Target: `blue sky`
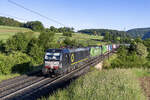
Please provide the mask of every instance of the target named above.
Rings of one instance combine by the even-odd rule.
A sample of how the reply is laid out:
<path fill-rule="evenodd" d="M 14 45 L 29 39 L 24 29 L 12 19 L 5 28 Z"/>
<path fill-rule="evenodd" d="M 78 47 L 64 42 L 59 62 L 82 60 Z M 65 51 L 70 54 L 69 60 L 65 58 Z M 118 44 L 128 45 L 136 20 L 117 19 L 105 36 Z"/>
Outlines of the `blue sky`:
<path fill-rule="evenodd" d="M 64 24 L 69 27 L 73 27 L 77 30 L 81 29 L 94 28 L 116 29 L 119 30 L 126 30 L 134 28 L 146 27 L 150 27 L 150 0 L 12 0 L 28 8 L 38 12 L 48 17 L 56 20 Z M 0 0 L 0 16 L 15 16 L 21 18 L 17 20 L 25 22 L 26 21 L 40 20 L 44 25 L 46 27 L 53 26 L 57 27 L 61 27 L 61 26 L 53 22 L 43 18 L 37 15 L 27 11 L 14 5 L 10 3 L 6 0 Z"/>

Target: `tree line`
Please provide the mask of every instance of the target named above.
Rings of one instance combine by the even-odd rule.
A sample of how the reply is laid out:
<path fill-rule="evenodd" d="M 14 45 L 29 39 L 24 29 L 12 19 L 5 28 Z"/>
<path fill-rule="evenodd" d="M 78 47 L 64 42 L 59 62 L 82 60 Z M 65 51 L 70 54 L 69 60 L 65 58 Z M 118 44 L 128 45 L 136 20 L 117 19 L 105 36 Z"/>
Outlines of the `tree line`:
<path fill-rule="evenodd" d="M 105 38 L 103 40 L 106 42 L 110 41 L 111 42 L 117 43 L 120 42 L 121 43 L 130 42 L 131 37 L 124 31 L 113 30 L 107 29 L 85 29 L 83 30 L 79 30 L 78 32 L 91 35 L 97 35 L 102 36 Z"/>
<path fill-rule="evenodd" d="M 54 32 L 59 33 L 65 33 L 65 35 L 69 35 L 67 34 L 71 35 L 68 33 L 73 33 L 74 32 L 74 28 L 67 27 L 63 27 L 57 28 L 53 26 L 48 27 L 50 28 L 45 28 L 43 24 L 41 23 L 43 22 L 37 21 L 29 21 L 25 23 L 23 23 L 13 19 L 14 18 L 1 17 L 0 15 L 0 25 L 8 26 L 21 27 L 28 28 L 34 31 L 39 31 L 39 32 L 43 31 L 47 29 L 49 29 Z"/>

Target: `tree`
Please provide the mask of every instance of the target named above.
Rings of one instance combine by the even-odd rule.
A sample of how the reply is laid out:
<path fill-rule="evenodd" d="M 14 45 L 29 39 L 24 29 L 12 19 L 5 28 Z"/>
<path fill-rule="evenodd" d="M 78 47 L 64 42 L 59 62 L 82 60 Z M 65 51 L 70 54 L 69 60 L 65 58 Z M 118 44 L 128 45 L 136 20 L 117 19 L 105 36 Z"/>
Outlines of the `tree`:
<path fill-rule="evenodd" d="M 44 31 L 46 32 L 42 32 L 39 37 L 38 45 L 44 48 L 44 50 L 49 48 L 53 47 L 54 37 L 55 33 L 54 35 L 54 32 L 48 31 Z"/>
<path fill-rule="evenodd" d="M 0 52 L 5 52 L 5 44 L 1 39 L 0 44 Z"/>
<path fill-rule="evenodd" d="M 72 40 L 68 37 L 67 36 L 63 42 L 66 46 L 79 46 L 79 42 L 78 44 L 76 40 Z"/>
<path fill-rule="evenodd" d="M 29 53 L 29 54 L 33 59 L 33 63 L 36 64 L 41 64 L 43 62 L 44 52 L 44 48 L 40 46 L 39 47 L 36 43 L 35 46 L 34 44 Z"/>
<path fill-rule="evenodd" d="M 142 43 L 142 39 L 139 37 L 134 40 L 137 44 L 138 42 Z"/>
<path fill-rule="evenodd" d="M 58 32 L 57 28 L 53 27 L 55 26 L 50 26 L 50 31 L 54 32 Z"/>
<path fill-rule="evenodd" d="M 109 41 L 110 37 L 110 36 L 109 32 L 106 32 L 104 37 L 104 41 Z"/>
<path fill-rule="evenodd" d="M 136 50 L 137 54 L 145 58 L 145 56 L 146 58 L 148 54 L 147 50 L 147 48 L 146 45 L 145 47 L 143 43 L 137 43 Z"/>
<path fill-rule="evenodd" d="M 38 38 L 34 37 L 33 37 L 28 44 L 27 49 L 27 51 L 28 55 L 34 45 L 38 45 Z"/>
<path fill-rule="evenodd" d="M 69 32 L 74 33 L 74 28 L 64 27 L 60 27 L 62 28 L 58 28 L 58 30 L 60 33 Z"/>
<path fill-rule="evenodd" d="M 147 57 L 148 53 L 147 48 L 144 44 L 139 42 L 137 44 L 134 40 L 130 45 L 129 50 L 130 53 L 135 52 L 137 52 L 135 53 L 141 57 L 145 57 L 143 58 Z"/>
<path fill-rule="evenodd" d="M 70 32 L 65 32 L 64 31 L 63 36 L 67 36 L 72 37 L 72 33 Z"/>
<path fill-rule="evenodd" d="M 31 22 L 26 22 L 28 23 L 24 24 L 24 27 L 32 29 L 34 31 L 43 31 L 44 29 L 44 28 L 43 24 L 39 21 L 29 21 Z"/>
<path fill-rule="evenodd" d="M 0 25 L 13 26 L 18 27 L 22 26 L 22 23 L 11 18 L 1 17 L 0 18 Z"/>
<path fill-rule="evenodd" d="M 11 38 L 6 41 L 5 47 L 7 52 L 10 51 L 17 51 L 15 50 L 19 51 L 26 52 L 26 51 L 28 44 L 32 37 L 33 33 L 31 32 L 24 33 L 20 32 L 16 34 Z"/>

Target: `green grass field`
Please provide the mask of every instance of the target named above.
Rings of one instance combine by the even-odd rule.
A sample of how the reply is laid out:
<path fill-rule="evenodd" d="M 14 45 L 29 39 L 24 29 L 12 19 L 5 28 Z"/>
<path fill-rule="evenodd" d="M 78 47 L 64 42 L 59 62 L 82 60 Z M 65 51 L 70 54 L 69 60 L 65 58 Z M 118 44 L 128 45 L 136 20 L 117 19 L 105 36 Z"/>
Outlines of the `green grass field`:
<path fill-rule="evenodd" d="M 83 76 L 71 83 L 71 85 L 65 89 L 61 90 L 59 90 L 55 93 L 47 98 L 44 98 L 44 97 L 38 100 L 147 100 L 142 89 L 138 80 L 138 74 L 135 74 L 135 72 L 140 71 L 140 73 L 144 71 L 145 70 L 139 69 L 111 69 L 109 70 L 103 70 L 101 71 L 95 70 L 91 72 L 90 72 L 84 76 Z"/>
<path fill-rule="evenodd" d="M 4 26 L 0 26 L 0 40 L 5 41 L 9 38 L 15 34 L 19 32 L 33 32 L 32 30 L 25 28 L 16 27 Z M 73 33 L 73 37 L 72 35 L 71 39 L 75 39 L 80 43 L 86 43 L 92 45 L 99 44 L 99 45 L 103 42 L 99 42 L 99 40 L 100 40 L 104 37 L 100 36 L 98 36 L 83 34 L 77 33 Z M 56 33 L 55 38 L 56 41 L 62 41 L 64 40 L 66 36 L 63 36 L 62 33 Z M 34 32 L 34 33 L 37 38 L 40 34 L 39 32 Z"/>
<path fill-rule="evenodd" d="M 0 40 L 6 40 L 10 37 L 18 32 L 24 32 L 33 31 L 31 30 L 26 28 L 14 27 L 4 26 L 0 26 Z"/>
<path fill-rule="evenodd" d="M 104 42 L 100 42 L 100 40 L 104 39 L 103 38 L 102 36 L 98 36 L 83 34 L 77 33 L 73 33 L 71 38 L 70 36 L 70 39 L 74 40 L 72 39 L 76 39 L 78 43 L 84 43 L 92 45 L 99 45 L 103 43 Z M 63 36 L 62 33 L 56 33 L 55 38 L 58 42 L 59 39 L 59 41 L 63 41 L 64 40 L 66 36 Z"/>

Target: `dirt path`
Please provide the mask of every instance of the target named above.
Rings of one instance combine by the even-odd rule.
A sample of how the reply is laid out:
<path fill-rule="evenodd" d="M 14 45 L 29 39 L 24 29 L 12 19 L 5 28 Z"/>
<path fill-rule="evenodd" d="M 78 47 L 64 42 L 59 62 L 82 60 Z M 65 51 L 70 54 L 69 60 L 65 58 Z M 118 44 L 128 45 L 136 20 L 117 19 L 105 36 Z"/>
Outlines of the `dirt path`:
<path fill-rule="evenodd" d="M 148 98 L 148 100 L 150 100 L 150 77 L 143 77 L 139 79 L 142 87 L 145 93 L 145 94 Z"/>

